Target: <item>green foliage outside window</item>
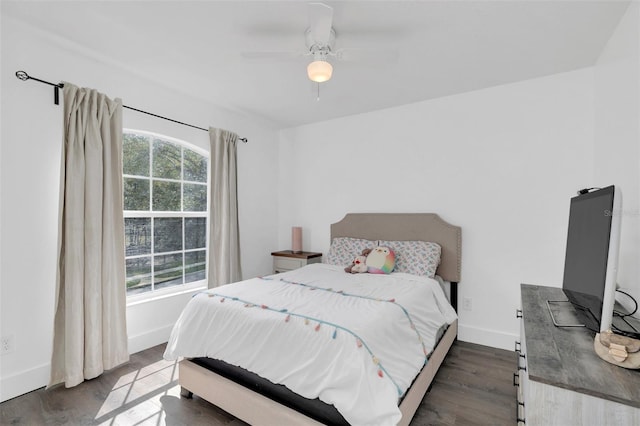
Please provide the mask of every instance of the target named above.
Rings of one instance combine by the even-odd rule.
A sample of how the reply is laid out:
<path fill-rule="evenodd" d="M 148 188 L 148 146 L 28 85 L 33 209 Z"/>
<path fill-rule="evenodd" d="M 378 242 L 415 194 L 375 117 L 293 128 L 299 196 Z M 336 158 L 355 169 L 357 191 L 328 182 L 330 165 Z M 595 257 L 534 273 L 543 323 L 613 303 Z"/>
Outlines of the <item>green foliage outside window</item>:
<path fill-rule="evenodd" d="M 126 283 L 128 294 L 141 293 L 206 279 L 208 200 L 208 158 L 189 148 L 158 136 L 152 136 L 141 133 L 126 132 L 123 139 L 123 179 L 125 222 Z"/>

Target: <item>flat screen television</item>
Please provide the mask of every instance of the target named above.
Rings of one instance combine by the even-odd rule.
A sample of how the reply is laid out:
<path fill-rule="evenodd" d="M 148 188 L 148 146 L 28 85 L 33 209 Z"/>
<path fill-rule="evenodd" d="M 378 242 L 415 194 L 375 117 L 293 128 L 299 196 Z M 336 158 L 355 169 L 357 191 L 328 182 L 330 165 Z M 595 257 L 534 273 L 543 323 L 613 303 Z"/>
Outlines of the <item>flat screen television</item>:
<path fill-rule="evenodd" d="M 584 325 L 591 330 L 597 332 L 604 331 L 611 328 L 615 298 L 621 219 L 621 193 L 616 186 L 603 188 L 571 198 L 563 282 L 562 288 Z"/>

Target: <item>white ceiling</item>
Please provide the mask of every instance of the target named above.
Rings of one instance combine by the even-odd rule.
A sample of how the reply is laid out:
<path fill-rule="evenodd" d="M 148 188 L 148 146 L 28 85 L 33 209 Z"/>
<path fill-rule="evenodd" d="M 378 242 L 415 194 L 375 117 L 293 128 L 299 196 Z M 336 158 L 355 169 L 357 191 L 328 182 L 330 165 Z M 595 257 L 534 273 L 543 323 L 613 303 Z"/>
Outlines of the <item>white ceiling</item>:
<path fill-rule="evenodd" d="M 316 86 L 306 78 L 307 58 L 281 62 L 248 60 L 240 54 L 249 51 L 301 51 L 305 49 L 304 32 L 308 25 L 307 1 L 90 1 L 2 2 L 2 12 L 91 50 L 107 61 L 187 94 L 224 106 L 268 119 L 277 127 L 283 128 L 410 103 L 571 70 L 593 64 L 627 8 L 629 1 L 541 1 L 537 0 L 483 1 L 325 1 L 334 8 L 333 26 L 337 34 L 335 47 L 378 48 L 382 54 L 376 62 L 334 62 L 334 77 L 320 86 L 320 100 L 316 101 Z"/>

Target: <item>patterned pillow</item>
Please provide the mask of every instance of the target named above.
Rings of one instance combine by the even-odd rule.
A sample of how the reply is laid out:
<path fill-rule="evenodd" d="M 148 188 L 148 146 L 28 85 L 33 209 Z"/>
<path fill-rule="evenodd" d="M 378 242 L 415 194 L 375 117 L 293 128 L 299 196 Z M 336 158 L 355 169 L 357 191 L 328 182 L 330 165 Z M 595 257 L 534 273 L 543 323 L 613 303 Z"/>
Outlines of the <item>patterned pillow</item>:
<path fill-rule="evenodd" d="M 441 252 L 441 248 L 439 244 L 431 242 L 419 241 L 379 241 L 379 245 L 390 247 L 396 254 L 395 272 L 403 272 L 418 275 L 427 276 L 431 278 L 435 276 L 436 270 L 440 262 Z"/>
<path fill-rule="evenodd" d="M 325 260 L 325 263 L 335 265 L 345 266 L 351 264 L 355 257 L 361 254 L 364 249 L 369 248 L 373 248 L 377 246 L 377 241 L 373 241 L 362 239 L 347 237 L 338 237 L 333 239 L 328 253 Z"/>

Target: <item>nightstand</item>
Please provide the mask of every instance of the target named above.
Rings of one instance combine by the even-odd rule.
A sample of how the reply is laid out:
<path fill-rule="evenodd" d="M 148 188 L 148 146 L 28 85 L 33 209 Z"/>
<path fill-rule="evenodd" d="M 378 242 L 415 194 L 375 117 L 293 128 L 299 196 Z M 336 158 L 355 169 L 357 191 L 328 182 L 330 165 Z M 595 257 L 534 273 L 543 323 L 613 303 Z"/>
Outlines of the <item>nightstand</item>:
<path fill-rule="evenodd" d="M 272 252 L 273 260 L 273 273 L 280 273 L 296 269 L 309 264 L 320 263 L 322 258 L 322 253 L 314 252 L 306 252 L 294 253 L 290 250 L 284 250 L 282 251 Z"/>

